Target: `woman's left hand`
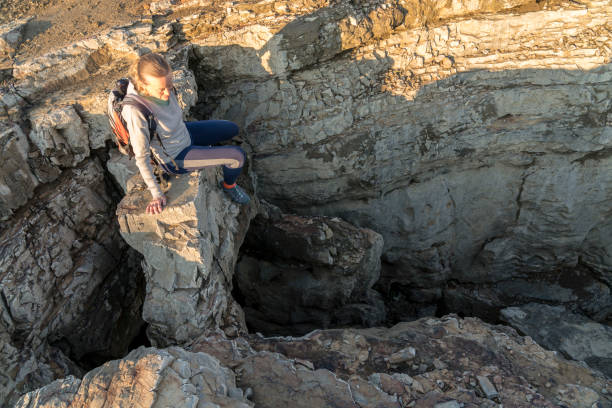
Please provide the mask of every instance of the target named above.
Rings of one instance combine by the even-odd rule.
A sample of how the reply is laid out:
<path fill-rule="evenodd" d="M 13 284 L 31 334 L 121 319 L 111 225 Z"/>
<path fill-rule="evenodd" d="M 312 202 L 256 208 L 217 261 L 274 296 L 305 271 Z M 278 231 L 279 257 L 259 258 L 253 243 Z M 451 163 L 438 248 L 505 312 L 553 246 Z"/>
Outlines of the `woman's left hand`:
<path fill-rule="evenodd" d="M 146 209 L 146 213 L 149 214 L 159 214 L 162 212 L 163 208 L 167 203 L 167 199 L 163 194 L 162 196 L 156 199 L 154 199 L 147 205 Z"/>

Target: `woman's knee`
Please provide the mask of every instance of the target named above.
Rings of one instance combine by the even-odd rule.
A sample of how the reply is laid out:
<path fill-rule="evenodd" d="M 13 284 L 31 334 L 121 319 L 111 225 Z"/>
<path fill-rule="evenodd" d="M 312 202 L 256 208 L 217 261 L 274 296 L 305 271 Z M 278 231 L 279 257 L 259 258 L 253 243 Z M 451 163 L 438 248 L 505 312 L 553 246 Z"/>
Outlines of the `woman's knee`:
<path fill-rule="evenodd" d="M 240 130 L 238 125 L 235 123 L 231 121 L 225 120 L 223 120 L 224 124 L 227 128 L 227 133 L 232 135 L 232 137 L 237 135 L 238 134 Z"/>
<path fill-rule="evenodd" d="M 236 164 L 229 167 L 236 168 L 238 168 L 243 167 L 245 162 L 246 162 L 246 154 L 244 150 L 240 147 L 238 146 L 231 146 L 231 159 L 235 160 Z"/>

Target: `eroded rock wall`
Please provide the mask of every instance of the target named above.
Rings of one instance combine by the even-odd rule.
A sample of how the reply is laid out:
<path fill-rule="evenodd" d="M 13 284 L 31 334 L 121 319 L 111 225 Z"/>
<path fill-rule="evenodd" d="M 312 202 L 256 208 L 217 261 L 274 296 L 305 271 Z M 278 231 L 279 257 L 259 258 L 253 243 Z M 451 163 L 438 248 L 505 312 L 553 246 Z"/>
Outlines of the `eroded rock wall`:
<path fill-rule="evenodd" d="M 611 4 L 602 0 L 579 4 L 568 2 L 508 2 L 474 10 L 460 3 L 438 9 L 420 9 L 409 2 L 340 3 L 314 10 L 280 25 L 266 24 L 244 10 L 241 29 L 223 36 L 207 32 L 192 19 L 183 24 L 184 35 L 194 44 L 191 66 L 200 84 L 201 112 L 235 120 L 246 129 L 261 196 L 288 211 L 336 216 L 382 233 L 385 242 L 380 289 L 388 295 L 394 292 L 406 301 L 434 304 L 444 299 L 444 308 L 495 317 L 497 306 L 532 301 L 557 302 L 601 320 L 609 316 L 611 259 L 610 208 L 611 78 Z M 398 319 L 412 317 L 397 310 Z"/>
<path fill-rule="evenodd" d="M 122 356 L 142 325 L 141 312 L 143 283 L 137 260 L 120 237 L 113 210 L 112 193 L 105 183 L 104 168 L 95 156 L 64 172 L 56 181 L 37 190 L 36 201 L 23 208 L 8 221 L 3 222 L 0 237 L 0 306 L 5 325 L 0 326 L 0 332 L 6 341 L 1 359 L 10 364 L 2 374 L 10 379 L 0 391 L 7 404 L 14 396 L 9 393 L 14 386 L 22 392 L 44 385 L 40 381 L 47 381 L 70 374 L 78 375 L 81 371 L 70 359 L 88 368 L 99 364 L 111 356 Z M 13 356 L 13 349 L 20 350 L 19 357 Z M 20 364 L 15 370 L 7 370 L 15 364 Z"/>

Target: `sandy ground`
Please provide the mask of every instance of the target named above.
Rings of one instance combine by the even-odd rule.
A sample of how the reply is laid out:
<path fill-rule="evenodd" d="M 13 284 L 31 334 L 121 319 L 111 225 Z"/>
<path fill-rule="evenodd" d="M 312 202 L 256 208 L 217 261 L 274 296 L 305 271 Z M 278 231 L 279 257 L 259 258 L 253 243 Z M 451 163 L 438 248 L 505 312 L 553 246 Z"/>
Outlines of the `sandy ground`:
<path fill-rule="evenodd" d="M 34 18 L 26 25 L 25 38 L 17 53 L 23 56 L 39 55 L 77 40 L 89 37 L 99 32 L 109 28 L 131 23 L 147 16 L 150 1 L 132 0 L 0 0 L 0 25 L 28 15 Z"/>

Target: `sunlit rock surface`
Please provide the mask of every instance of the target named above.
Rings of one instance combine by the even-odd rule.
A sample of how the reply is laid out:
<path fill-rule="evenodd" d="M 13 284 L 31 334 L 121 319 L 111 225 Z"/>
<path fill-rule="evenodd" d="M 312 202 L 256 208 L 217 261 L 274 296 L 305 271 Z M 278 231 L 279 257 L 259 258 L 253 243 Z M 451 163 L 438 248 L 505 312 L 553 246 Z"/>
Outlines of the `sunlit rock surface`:
<path fill-rule="evenodd" d="M 15 406 L 21 408 L 47 408 L 132 407 L 141 407 L 162 408 L 171 407 L 199 408 L 203 407 L 246 408 L 254 406 L 243 395 L 243 391 L 235 387 L 235 374 L 218 363 L 217 359 L 203 353 L 191 353 L 176 347 L 165 350 L 142 347 L 133 351 L 123 359 L 110 361 L 86 374 L 82 379 L 71 377 L 56 381 L 38 390 L 28 393 L 19 400 Z"/>
<path fill-rule="evenodd" d="M 191 34 L 196 64 L 193 68 L 200 85 L 200 101 L 216 106 L 201 105 L 216 117 L 228 117 L 247 128 L 260 195 L 287 211 L 336 216 L 381 233 L 385 241 L 380 289 L 401 301 L 435 304 L 443 298 L 446 308 L 496 318 L 498 306 L 535 301 L 559 302 L 598 319 L 606 319 L 610 304 L 612 172 L 609 149 L 612 142 L 611 93 L 610 2 L 591 1 L 582 3 L 551 2 L 498 14 L 480 14 L 454 19 L 471 11 L 457 3 L 432 11 L 428 29 L 415 26 L 420 11 L 409 2 L 344 2 L 307 13 L 278 27 L 256 25 L 257 17 L 243 13 L 251 23 L 230 38 L 212 33 Z M 490 2 L 488 12 L 529 3 Z M 583 272 L 579 284 L 568 283 L 576 268 Z M 398 319 L 414 317 L 397 310 Z"/>
<path fill-rule="evenodd" d="M 111 350 L 120 354 L 140 326 L 138 267 L 108 255 L 119 245 L 121 257 L 138 258 L 121 243 L 112 213 L 118 198 L 104 167 L 111 136 L 104 113 L 108 92 L 137 56 L 150 50 L 165 53 L 173 64 L 175 83 L 188 120 L 218 118 L 233 120 L 243 129 L 238 141 L 249 152 L 248 175 L 253 181 L 253 192 L 291 214 L 339 217 L 360 228 L 370 228 L 383 236 L 381 277 L 374 287 L 385 297 L 387 316 L 396 321 L 453 310 L 498 321 L 500 309 L 536 301 L 557 305 L 605 324 L 610 322 L 612 253 L 610 145 L 612 136 L 610 1 L 520 0 L 496 1 L 328 1 L 324 0 L 221 2 L 156 2 L 149 7 L 154 16 L 128 26 L 117 27 L 35 57 L 19 53 L 24 21 L 0 28 L 0 156 L 0 271 L 3 353 L 3 395 L 15 396 L 54 378 L 80 372 L 68 359 L 96 361 Z M 135 232 L 128 239 L 164 268 L 146 262 L 149 335 L 158 345 L 182 341 L 219 325 L 233 336 L 244 331 L 241 311 L 230 295 L 233 267 L 250 215 L 233 208 L 214 190 L 218 176 L 208 174 L 197 180 L 198 211 L 187 198 L 178 208 L 187 215 L 153 218 L 142 213 L 149 198 L 144 190 L 121 214 Z M 465 380 L 458 370 L 437 382 L 407 379 L 452 367 L 451 361 L 425 362 L 396 371 L 363 374 L 362 394 L 324 373 L 300 373 L 293 385 L 324 384 L 341 401 L 383 405 L 393 393 L 426 406 L 461 401 L 490 407 L 491 386 L 511 406 L 609 406 L 609 384 L 578 365 L 566 363 L 525 339 L 491 352 L 509 360 L 474 359 L 463 363 L 474 375 Z M 254 355 L 246 366 L 257 398 L 278 387 L 276 378 L 288 378 L 294 367 L 277 355 Z M 396 362 L 424 352 L 406 340 L 386 358 Z M 465 323 L 465 338 L 483 337 L 486 351 L 496 334 Z M 191 261 L 167 260 L 188 245 L 197 250 Z M 465 359 L 480 355 L 479 347 L 460 339 Z M 494 375 L 492 365 L 508 375 L 509 393 Z M 128 183 L 128 169 L 117 181 L 132 193 L 139 183 Z M 419 344 L 436 344 L 436 333 L 424 332 Z M 523 362 L 506 371 L 518 346 Z M 269 385 L 256 367 L 274 368 Z M 191 266 L 168 275 L 178 264 Z M 211 226 L 196 225 L 195 218 L 208 221 Z M 217 214 L 199 218 L 198 210 Z"/>
<path fill-rule="evenodd" d="M 143 319 L 148 322 L 148 335 L 156 345 L 180 344 L 209 330 L 222 327 L 230 334 L 243 333 L 246 329 L 242 310 L 231 295 L 233 273 L 238 251 L 248 228 L 250 219 L 256 214 L 256 202 L 240 207 L 226 196 L 218 185 L 219 169 L 208 169 L 171 178 L 165 192 L 169 202 L 161 214 L 153 215 L 146 214 L 145 209 L 152 197 L 139 174 L 135 176 L 141 183 L 134 183 L 132 188 L 118 205 L 117 212 L 121 234 L 128 244 L 145 256 L 142 263 L 147 283 L 146 297 L 143 308 Z"/>

